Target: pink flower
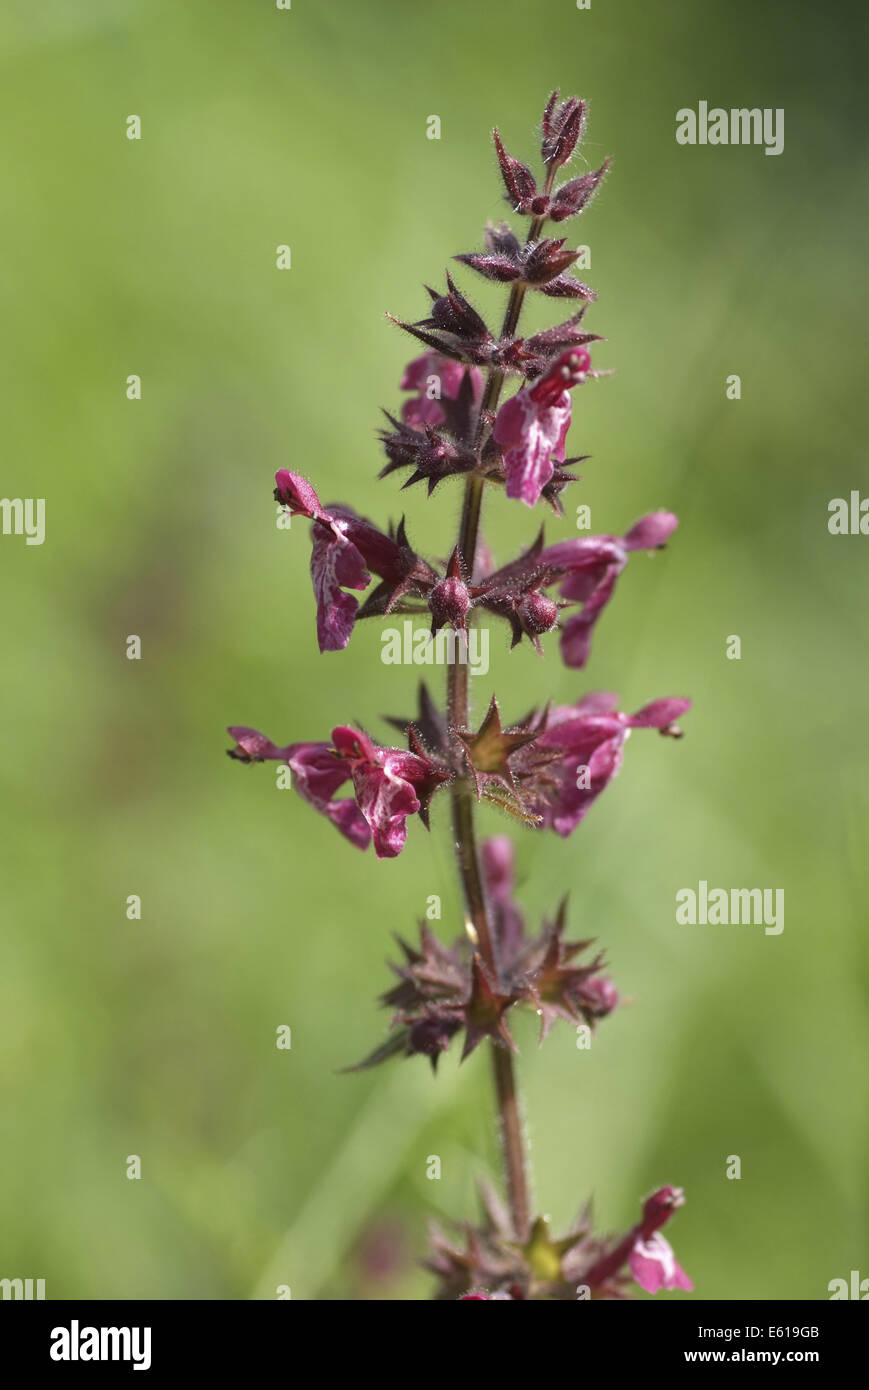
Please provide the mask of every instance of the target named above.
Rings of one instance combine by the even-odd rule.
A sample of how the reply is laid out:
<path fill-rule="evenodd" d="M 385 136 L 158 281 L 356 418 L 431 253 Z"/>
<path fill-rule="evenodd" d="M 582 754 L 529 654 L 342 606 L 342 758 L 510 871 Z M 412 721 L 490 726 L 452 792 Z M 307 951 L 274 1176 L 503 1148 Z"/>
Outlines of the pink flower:
<path fill-rule="evenodd" d="M 635 1281 L 651 1295 L 662 1289 L 679 1288 L 690 1291 L 694 1286 L 677 1261 L 670 1245 L 659 1232 L 659 1228 L 669 1220 L 674 1211 L 684 1204 L 684 1195 L 681 1188 L 665 1186 L 652 1194 L 644 1204 L 642 1220 L 632 1233 L 633 1239 L 629 1257 L 629 1266 Z"/>
<path fill-rule="evenodd" d="M 556 707 L 551 711 L 545 731 L 536 739 L 535 748 L 554 751 L 559 757 L 548 766 L 533 806 L 545 824 L 565 838 L 581 823 L 595 801 L 617 774 L 621 766 L 625 742 L 632 728 L 655 728 L 672 735 L 679 734 L 674 721 L 690 708 L 690 700 L 673 698 L 653 702 L 632 715 L 617 711 L 617 696 L 594 692 L 571 706 Z"/>
<path fill-rule="evenodd" d="M 230 756 L 240 761 L 251 762 L 274 760 L 286 764 L 291 770 L 293 787 L 303 799 L 328 818 L 348 840 L 359 848 L 366 849 L 371 839 L 371 832 L 364 816 L 353 798 L 334 800 L 335 792 L 351 777 L 347 766 L 337 758 L 334 750 L 327 743 L 295 743 L 281 749 L 256 730 L 234 725 L 227 730 L 236 741 L 236 748 L 230 751 Z"/>
<path fill-rule="evenodd" d="M 637 1238 L 631 1250 L 629 1265 L 633 1278 L 647 1293 L 654 1294 L 663 1289 L 668 1290 L 677 1288 L 689 1291 L 693 1289 L 693 1284 L 679 1264 L 669 1243 L 660 1233 L 655 1233 L 647 1239 Z"/>
<path fill-rule="evenodd" d="M 693 1290 L 693 1284 L 676 1260 L 672 1248 L 658 1230 L 685 1201 L 682 1189 L 666 1186 L 651 1195 L 644 1204 L 642 1218 L 610 1252 L 599 1259 L 592 1269 L 585 1274 L 584 1281 L 592 1288 L 598 1287 L 613 1278 L 627 1261 L 633 1278 L 647 1292 L 654 1294 L 661 1290 L 678 1288 L 688 1291 Z"/>
<path fill-rule="evenodd" d="M 418 812 L 425 821 L 431 796 L 452 775 L 445 765 L 428 758 L 420 746 L 420 753 L 376 745 L 367 735 L 348 726 L 339 726 L 332 732 L 332 743 L 298 743 L 279 748 L 256 730 L 234 725 L 228 731 L 237 742 L 229 756 L 244 762 L 275 760 L 286 763 L 291 770 L 293 788 L 357 847 L 365 850 L 372 839 L 378 859 L 395 857 L 406 844 L 406 817 Z M 352 781 L 355 796 L 336 800 L 336 793 L 347 781 Z"/>
<path fill-rule="evenodd" d="M 317 632 L 320 651 L 342 650 L 348 644 L 357 615 L 358 602 L 346 589 L 364 590 L 371 581 L 371 571 L 383 580 L 376 593 L 381 600 L 381 611 L 388 612 L 391 605 L 406 591 L 427 592 L 438 579 L 433 570 L 410 549 L 401 527 L 395 538 L 380 531 L 348 508 L 334 505 L 329 511 L 322 507 L 315 489 L 304 477 L 284 469 L 276 474 L 275 498 L 295 515 L 305 516 L 313 521 L 312 536 L 311 574 L 317 605 Z"/>
<path fill-rule="evenodd" d="M 565 459 L 565 440 L 571 417 L 571 398 L 568 390 L 585 379 L 590 367 L 590 356 L 583 348 L 564 352 L 533 385 L 521 389 L 500 407 L 494 426 L 494 439 L 505 448 L 506 495 L 533 507 L 554 472 L 552 456 L 560 463 Z"/>
<path fill-rule="evenodd" d="M 234 725 L 228 731 L 237 742 L 229 756 L 245 762 L 275 760 L 286 763 L 291 770 L 293 787 L 303 799 L 328 818 L 351 843 L 364 850 L 373 839 L 377 858 L 395 858 L 406 842 L 406 818 L 421 811 L 425 818 L 432 794 L 451 775 L 445 767 L 418 753 L 376 745 L 366 734 L 344 725 L 333 730 L 331 743 L 299 743 L 280 748 L 256 730 Z M 337 790 L 352 779 L 355 798 L 334 799 Z"/>
<path fill-rule="evenodd" d="M 292 746 L 281 748 L 256 730 L 243 726 L 231 726 L 227 731 L 236 742 L 236 747 L 228 751 L 230 756 L 236 760 L 249 763 L 271 760 L 285 762 L 291 751 Z"/>
<path fill-rule="evenodd" d="M 358 805 L 372 833 L 375 851 L 378 859 L 398 856 L 406 841 L 406 821 L 408 816 L 420 811 L 435 788 L 446 777 L 429 760 L 414 753 L 395 748 L 378 747 L 363 733 L 343 725 L 333 730 L 332 737 L 336 751 L 348 768 L 353 781 Z"/>
<path fill-rule="evenodd" d="M 364 815 L 353 798 L 334 799 L 335 793 L 348 779 L 347 769 L 336 757 L 334 750 L 326 743 L 302 743 L 291 746 L 287 763 L 293 775 L 293 785 L 303 799 L 328 818 L 345 837 L 358 848 L 365 850 L 371 839 L 371 830 Z"/>
<path fill-rule="evenodd" d="M 582 611 L 568 618 L 563 627 L 560 646 L 565 665 L 575 669 L 583 669 L 588 659 L 594 627 L 613 594 L 618 576 L 626 566 L 630 551 L 663 547 L 678 524 L 678 518 L 670 512 L 656 512 L 643 517 L 621 538 L 606 535 L 569 539 L 544 549 L 540 555 L 539 562 L 562 574 L 559 592 L 562 600 L 582 602 Z"/>
<path fill-rule="evenodd" d="M 405 369 L 399 389 L 417 392 L 416 396 L 406 401 L 402 408 L 402 421 L 418 431 L 427 426 L 438 426 L 446 421 L 446 413 L 439 401 L 444 398 L 454 400 L 458 395 L 466 369 L 462 363 L 449 359 L 434 351 L 429 351 L 412 360 Z M 481 392 L 482 378 L 478 368 L 471 368 L 470 373 L 475 395 Z M 435 378 L 438 384 L 438 396 L 431 399 L 428 393 L 431 378 Z"/>

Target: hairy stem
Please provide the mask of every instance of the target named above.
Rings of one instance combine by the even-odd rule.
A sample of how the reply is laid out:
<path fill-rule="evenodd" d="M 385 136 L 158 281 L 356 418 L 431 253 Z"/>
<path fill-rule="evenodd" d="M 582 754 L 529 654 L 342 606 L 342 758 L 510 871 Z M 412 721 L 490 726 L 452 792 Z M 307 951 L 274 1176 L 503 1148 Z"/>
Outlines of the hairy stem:
<path fill-rule="evenodd" d="M 452 799 L 452 822 L 457 862 L 463 887 L 468 921 L 475 942 L 494 979 L 498 980 L 498 964 L 493 937 L 490 929 L 474 825 L 474 802 L 472 792 L 466 788 L 462 790 L 456 789 Z"/>
<path fill-rule="evenodd" d="M 512 1054 L 500 1044 L 493 1042 L 491 1046 L 500 1130 L 501 1147 L 513 1226 L 517 1239 L 525 1240 L 529 1229 L 529 1195 L 520 1108 Z M 465 899 L 468 922 L 477 946 L 495 981 L 500 977 L 494 939 L 491 932 L 475 832 L 473 795 L 468 787 L 454 784 L 452 800 L 453 833 L 456 856 Z M 459 662 L 450 667 L 451 674 L 459 668 Z"/>
<path fill-rule="evenodd" d="M 492 1058 L 500 1124 L 500 1137 L 512 1222 L 517 1239 L 524 1242 L 528 1237 L 530 1226 L 529 1194 L 521 1115 L 513 1056 L 503 1047 L 492 1043 Z"/>
<path fill-rule="evenodd" d="M 491 930 L 475 832 L 473 792 L 465 779 L 457 779 L 452 788 L 452 825 L 456 858 L 464 895 L 468 924 L 475 942 L 497 986 L 500 976 L 496 944 Z M 510 1052 L 493 1041 L 492 1054 L 502 1153 L 513 1226 L 517 1238 L 524 1241 L 529 1231 L 529 1189 L 522 1124 L 514 1064 Z M 469 583 L 474 581 L 484 483 L 481 477 L 472 473 L 466 481 L 458 544 Z M 468 671 L 465 663 L 455 662 L 448 666 L 447 704 L 449 725 L 453 730 L 469 728 Z M 502 368 L 494 368 L 488 375 L 481 403 L 476 443 L 479 450 L 489 415 L 497 408 L 506 375 Z M 526 289 L 520 281 L 512 286 L 502 328 L 502 339 L 515 334 Z M 537 218 L 531 222 L 527 240 L 531 243 L 538 238 L 545 219 Z M 544 191 L 550 193 L 555 170 L 548 170 Z"/>

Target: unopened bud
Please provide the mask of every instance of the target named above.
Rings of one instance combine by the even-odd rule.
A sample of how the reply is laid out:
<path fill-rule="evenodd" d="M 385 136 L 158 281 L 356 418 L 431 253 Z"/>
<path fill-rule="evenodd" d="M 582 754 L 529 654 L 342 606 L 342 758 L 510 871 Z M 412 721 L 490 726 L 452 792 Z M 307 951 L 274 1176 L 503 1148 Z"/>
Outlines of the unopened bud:
<path fill-rule="evenodd" d="M 517 609 L 517 613 L 523 628 L 530 635 L 537 635 L 550 631 L 556 624 L 559 610 L 556 602 L 541 592 L 534 590 L 522 596 Z"/>

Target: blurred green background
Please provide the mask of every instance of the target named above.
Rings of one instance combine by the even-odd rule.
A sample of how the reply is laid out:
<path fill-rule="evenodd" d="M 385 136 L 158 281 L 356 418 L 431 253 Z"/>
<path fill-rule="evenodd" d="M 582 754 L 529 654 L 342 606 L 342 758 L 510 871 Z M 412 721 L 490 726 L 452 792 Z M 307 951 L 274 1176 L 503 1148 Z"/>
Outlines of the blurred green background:
<path fill-rule="evenodd" d="M 538 1206 L 563 1225 L 591 1192 L 602 1228 L 625 1229 L 654 1185 L 682 1183 L 688 1202 L 667 1233 L 702 1298 L 816 1299 L 854 1267 L 869 1277 L 865 1188 L 867 804 L 865 538 L 829 535 L 828 500 L 865 488 L 866 161 L 858 5 L 623 0 L 580 11 L 568 0 L 419 4 L 251 0 L 47 1 L 0 6 L 4 495 L 46 497 L 45 545 L 2 536 L 2 1142 L 0 1276 L 45 1277 L 49 1297 L 271 1298 L 286 1283 L 296 1297 L 426 1298 L 432 1281 L 418 1269 L 426 1217 L 473 1217 L 477 1175 L 498 1171 L 486 1057 L 447 1055 L 434 1081 L 422 1058 L 353 1077 L 337 1073 L 383 1037 L 390 931 L 411 932 L 431 893 L 442 894 L 445 937 L 461 927 L 443 802 L 394 863 L 357 853 L 264 768 L 244 769 L 224 757 L 226 723 L 254 724 L 279 741 L 325 738 L 336 723 L 411 712 L 418 670 L 380 665 L 378 624 L 362 625 L 345 654 L 317 654 L 305 524 L 277 531 L 271 474 L 288 465 L 382 523 L 406 509 L 411 538 L 434 557 L 452 546 L 459 491 L 399 493 L 396 477 L 377 485 L 379 406 L 397 407 L 399 374 L 414 348 L 383 316 L 419 317 L 452 254 L 477 248 L 485 220 L 506 215 L 489 134 L 495 122 L 517 157 L 537 159 L 536 122 L 552 87 L 589 98 L 588 166 L 612 154 L 611 176 L 586 217 L 563 230 L 591 247 L 592 328 L 608 336 L 594 356 L 619 374 L 579 392 L 569 451 L 593 454 L 567 501 L 591 505 L 594 530 L 619 532 L 648 509 L 673 507 L 682 523 L 666 555 L 633 557 L 581 675 L 493 633 L 493 670 L 471 684 L 479 713 L 496 687 L 506 717 L 595 688 L 620 690 L 627 710 L 669 693 L 694 698 L 681 745 L 637 733 L 621 776 L 570 841 L 526 832 L 519 842 L 520 897 L 535 917 L 570 889 L 574 930 L 600 939 L 628 1006 L 602 1026 L 588 1054 L 565 1025 L 538 1051 L 533 1017 L 516 1024 Z M 785 152 L 676 145 L 675 111 L 708 104 L 785 108 Z M 785 929 L 675 926 L 674 893 L 698 883 L 785 889 Z M 523 507 L 492 499 L 485 534 L 502 562 L 538 524 Z M 484 311 L 499 315 L 504 293 L 462 270 L 458 278 Z M 524 322 L 542 326 L 570 307 L 540 300 Z M 574 534 L 570 515 L 546 521 L 550 540 Z M 128 374 L 142 375 L 142 401 L 124 398 Z M 129 633 L 142 636 L 142 661 L 124 659 Z M 292 1026 L 292 1051 L 275 1050 L 277 1025 Z M 142 895 L 142 922 L 124 917 L 130 893 Z M 126 1155 L 141 1155 L 142 1181 L 125 1178 Z M 728 374 L 742 376 L 742 400 L 725 400 Z M 274 268 L 280 243 L 292 246 L 292 271 Z M 742 661 L 724 658 L 728 635 L 742 637 Z M 142 140 L 125 139 L 127 115 L 142 117 Z M 442 1157 L 442 1181 L 425 1178 L 429 1154 Z M 731 1154 L 742 1157 L 741 1181 L 724 1177 Z M 441 141 L 425 138 L 430 113 L 442 119 Z M 486 833 L 508 828 L 485 811 Z"/>

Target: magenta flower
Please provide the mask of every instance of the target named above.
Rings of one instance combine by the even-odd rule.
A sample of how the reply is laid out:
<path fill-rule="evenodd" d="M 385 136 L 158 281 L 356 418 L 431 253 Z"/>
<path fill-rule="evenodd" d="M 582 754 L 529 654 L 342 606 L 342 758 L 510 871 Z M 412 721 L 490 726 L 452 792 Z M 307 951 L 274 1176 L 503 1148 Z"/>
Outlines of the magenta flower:
<path fill-rule="evenodd" d="M 230 726 L 227 731 L 236 742 L 236 747 L 228 751 L 230 757 L 238 761 L 250 763 L 275 760 L 282 763 L 286 762 L 292 750 L 292 744 L 282 749 L 256 730 L 243 726 Z"/>
<path fill-rule="evenodd" d="M 663 1289 L 669 1290 L 677 1288 L 689 1291 L 693 1290 L 693 1284 L 676 1260 L 672 1247 L 659 1232 L 645 1240 L 637 1239 L 631 1251 L 629 1265 L 633 1278 L 647 1293 L 654 1294 Z"/>
<path fill-rule="evenodd" d="M 666 1223 L 675 1211 L 685 1203 L 682 1189 L 666 1186 L 653 1193 L 644 1204 L 642 1220 L 634 1230 L 629 1257 L 629 1265 L 633 1278 L 647 1292 L 654 1294 L 663 1289 L 681 1289 L 691 1292 L 693 1284 L 679 1264 L 667 1240 L 660 1234 L 659 1227 Z"/>
<path fill-rule="evenodd" d="M 425 757 L 395 748 L 377 746 L 364 734 L 349 727 L 338 727 L 331 733 L 335 747 L 352 777 L 358 805 L 372 833 L 375 851 L 379 859 L 397 857 L 406 842 L 406 820 L 409 815 L 419 812 L 435 787 L 445 776 Z"/>
<path fill-rule="evenodd" d="M 371 839 L 371 829 L 353 797 L 335 801 L 335 792 L 349 780 L 350 773 L 346 765 L 337 758 L 334 749 L 327 743 L 295 743 L 281 749 L 256 730 L 233 725 L 227 730 L 236 741 L 237 748 L 230 750 L 230 756 L 240 761 L 251 762 L 274 760 L 286 764 L 291 770 L 293 787 L 303 799 L 328 818 L 345 837 L 358 848 L 366 849 Z"/>
<path fill-rule="evenodd" d="M 466 369 L 462 363 L 447 358 L 435 351 L 428 351 L 408 363 L 400 383 L 400 389 L 415 392 L 415 396 L 404 402 L 402 409 L 402 421 L 413 429 L 422 430 L 426 426 L 437 426 L 446 422 L 446 413 L 440 402 L 444 398 L 455 400 L 458 396 Z M 477 367 L 472 367 L 470 372 L 475 398 L 480 396 L 482 389 L 482 377 Z M 431 397 L 428 392 L 433 378 L 437 382 L 438 395 Z"/>
<path fill-rule="evenodd" d="M 494 439 L 505 448 L 506 495 L 533 506 L 554 474 L 553 455 L 559 463 L 565 460 L 565 440 L 571 417 L 570 388 L 585 380 L 590 367 L 590 356 L 583 348 L 564 352 L 533 385 L 522 388 L 501 407 L 495 420 Z"/>
<path fill-rule="evenodd" d="M 594 627 L 613 594 L 618 576 L 626 566 L 630 551 L 662 548 L 678 524 L 678 519 L 673 513 L 661 511 L 642 517 L 621 539 L 611 536 L 596 536 L 566 540 L 544 549 L 538 559 L 561 576 L 559 593 L 563 601 L 583 603 L 582 611 L 570 617 L 563 626 L 560 643 L 563 660 L 569 668 L 583 669 L 588 659 Z"/>
<path fill-rule="evenodd" d="M 366 849 L 371 839 L 371 830 L 364 814 L 352 798 L 334 799 L 335 793 L 348 779 L 346 767 L 338 761 L 332 748 L 325 743 L 303 743 L 292 746 L 287 762 L 293 775 L 293 785 L 301 797 L 332 822 L 340 832 L 358 848 Z"/>
<path fill-rule="evenodd" d="M 348 508 L 334 506 L 328 511 L 323 508 L 312 485 L 302 476 L 283 469 L 276 474 L 275 498 L 295 515 L 307 517 L 313 521 L 311 573 L 317 605 L 317 631 L 320 651 L 341 650 L 347 646 L 358 614 L 358 601 L 345 589 L 364 590 L 371 581 L 371 570 L 383 581 L 367 600 L 366 608 L 385 614 L 406 592 L 427 593 L 439 576 L 407 545 L 403 525 L 394 537 L 383 533 Z"/>
<path fill-rule="evenodd" d="M 406 817 L 417 812 L 426 820 L 429 800 L 439 785 L 450 778 L 448 770 L 424 754 L 376 745 L 366 734 L 344 725 L 332 730 L 332 743 L 299 743 L 280 748 L 256 730 L 234 725 L 228 731 L 237 742 L 229 756 L 247 762 L 274 760 L 286 763 L 292 772 L 292 786 L 303 799 L 328 818 L 351 843 L 364 850 L 373 839 L 377 858 L 394 858 L 406 844 Z M 335 793 L 348 781 L 352 781 L 355 797 L 335 800 Z"/>
<path fill-rule="evenodd" d="M 663 1289 L 682 1289 L 691 1292 L 693 1284 L 677 1261 L 670 1245 L 658 1230 L 685 1201 L 682 1189 L 666 1186 L 652 1194 L 644 1204 L 642 1219 L 609 1254 L 603 1256 L 584 1277 L 584 1281 L 593 1289 L 613 1279 L 624 1264 L 628 1263 L 632 1277 L 646 1292 L 654 1294 Z"/>
<path fill-rule="evenodd" d="M 663 733 L 678 737 L 675 720 L 690 708 L 690 700 L 674 698 L 655 701 L 632 715 L 617 711 L 617 696 L 594 692 L 573 705 L 552 708 L 545 730 L 535 741 L 535 751 L 550 751 L 554 760 L 545 767 L 531 804 L 544 823 L 564 838 L 573 832 L 621 768 L 625 741 L 633 728 L 656 728 Z"/>
<path fill-rule="evenodd" d="M 513 646 L 527 636 L 540 652 L 539 636 L 559 624 L 559 611 L 578 603 L 583 608 L 562 623 L 561 652 L 566 665 L 581 670 L 588 660 L 592 634 L 597 622 L 613 594 L 617 580 L 628 561 L 631 550 L 662 548 L 679 522 L 674 513 L 656 512 L 639 519 L 623 538 L 607 535 L 571 538 L 544 548 L 542 533 L 526 552 L 496 571 L 487 573 L 480 583 L 468 589 L 472 602 L 505 619 L 511 624 Z M 558 587 L 558 603 L 542 591 Z"/>

